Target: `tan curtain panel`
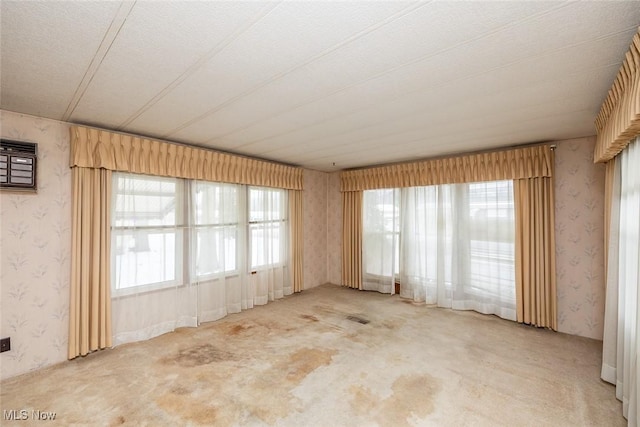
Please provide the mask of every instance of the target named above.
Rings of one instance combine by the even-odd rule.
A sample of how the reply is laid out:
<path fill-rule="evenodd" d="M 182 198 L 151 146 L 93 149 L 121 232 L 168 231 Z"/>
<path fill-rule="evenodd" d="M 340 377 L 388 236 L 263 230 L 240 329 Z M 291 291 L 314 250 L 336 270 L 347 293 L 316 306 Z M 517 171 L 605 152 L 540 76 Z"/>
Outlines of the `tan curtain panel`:
<path fill-rule="evenodd" d="M 352 288 L 358 289 L 362 289 L 362 209 L 363 191 L 355 192 L 342 192 L 343 210 L 343 231 L 342 236 L 343 240 L 342 267 L 342 285 Z"/>
<path fill-rule="evenodd" d="M 181 145 L 81 126 L 71 126 L 71 167 L 97 168 L 159 176 L 164 176 L 220 182 L 225 182 L 299 190 L 303 188 L 302 168 L 298 168 L 194 147 Z"/>
<path fill-rule="evenodd" d="M 290 273 L 294 292 L 299 292 L 304 289 L 303 274 L 303 212 L 302 191 L 298 190 L 289 190 L 289 209 L 290 231 Z"/>
<path fill-rule="evenodd" d="M 71 359 L 112 345 L 110 283 L 110 233 L 111 171 L 103 169 L 91 169 L 74 167 L 72 171 L 72 247 L 71 258 L 72 270 L 71 277 L 68 358 Z"/>
<path fill-rule="evenodd" d="M 603 104 L 595 122 L 597 137 L 594 153 L 594 162 L 605 162 L 613 158 L 625 148 L 631 140 L 640 134 L 640 28 L 638 28 L 616 78 Z"/>
<path fill-rule="evenodd" d="M 429 160 L 341 172 L 341 192 L 359 191 L 383 188 L 394 188 L 501 180 L 508 180 L 538 177 L 550 177 L 552 172 L 552 148 L 547 145 L 535 146 L 455 157 Z"/>
<path fill-rule="evenodd" d="M 553 177 L 514 180 L 514 192 L 516 227 L 515 255 L 516 277 L 516 302 L 517 322 L 557 330 L 557 308 L 555 254 L 554 186 Z"/>

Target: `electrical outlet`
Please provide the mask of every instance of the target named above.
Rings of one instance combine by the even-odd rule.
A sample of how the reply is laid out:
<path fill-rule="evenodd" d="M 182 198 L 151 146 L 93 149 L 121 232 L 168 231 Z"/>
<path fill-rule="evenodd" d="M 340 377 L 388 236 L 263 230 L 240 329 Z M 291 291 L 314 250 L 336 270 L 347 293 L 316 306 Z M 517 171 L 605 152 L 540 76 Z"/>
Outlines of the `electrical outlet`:
<path fill-rule="evenodd" d="M 10 337 L 6 337 L 8 338 L 4 338 L 0 339 L 0 353 L 3 352 L 9 351 L 11 348 L 10 341 Z"/>

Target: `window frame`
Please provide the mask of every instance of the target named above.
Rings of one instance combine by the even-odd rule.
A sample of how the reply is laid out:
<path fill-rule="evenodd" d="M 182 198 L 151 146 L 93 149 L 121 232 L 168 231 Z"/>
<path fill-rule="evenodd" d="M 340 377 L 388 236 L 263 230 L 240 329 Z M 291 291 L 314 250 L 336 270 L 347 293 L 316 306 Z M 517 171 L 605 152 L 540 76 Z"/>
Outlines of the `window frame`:
<path fill-rule="evenodd" d="M 186 249 L 187 240 L 185 231 L 187 218 L 185 215 L 187 208 L 185 200 L 185 194 L 187 185 L 183 179 L 162 177 L 138 174 L 115 172 L 112 179 L 116 181 L 121 176 L 127 179 L 136 176 L 146 180 L 175 181 L 175 225 L 115 226 L 116 219 L 112 218 L 110 229 L 111 248 L 110 253 L 110 263 L 111 281 L 110 285 L 112 296 L 117 297 L 153 291 L 185 285 L 185 278 L 188 273 L 184 267 L 184 261 L 188 253 Z M 168 229 L 173 232 L 174 238 L 174 279 L 117 288 L 116 278 L 117 262 L 115 239 L 117 235 L 126 235 L 128 230 L 143 234 L 148 237 L 155 232 L 159 234 L 166 234 Z M 135 193 L 129 192 L 119 193 L 114 182 L 112 188 L 112 201 L 111 216 L 115 215 L 117 195 L 144 195 L 144 193 Z"/>
<path fill-rule="evenodd" d="M 195 236 L 193 242 L 190 242 L 189 248 L 193 250 L 193 257 L 198 257 L 197 240 L 197 234 L 198 230 L 209 230 L 220 229 L 224 232 L 228 227 L 234 226 L 236 233 L 235 266 L 234 270 L 225 270 L 218 272 L 205 273 L 201 274 L 195 273 L 194 280 L 201 281 L 207 281 L 222 277 L 228 278 L 239 276 L 242 267 L 240 255 L 243 243 L 243 237 L 241 232 L 244 220 L 242 206 L 246 191 L 245 186 L 238 184 L 233 184 L 216 182 L 189 180 L 189 191 L 192 197 L 190 201 L 193 208 L 193 214 L 190 218 L 191 226 L 190 234 Z M 228 186 L 232 186 L 236 188 L 237 202 L 237 222 L 229 222 L 198 224 L 196 220 L 196 203 L 194 199 L 198 182 L 205 185 Z M 188 258 L 191 253 L 186 254 L 185 262 L 188 262 Z"/>
<path fill-rule="evenodd" d="M 283 246 L 288 238 L 287 228 L 288 218 L 287 199 L 286 190 L 277 188 L 260 186 L 246 186 L 246 234 L 247 272 L 254 275 L 257 271 L 266 270 L 272 268 L 284 266 L 287 262 L 286 258 L 286 254 L 282 254 L 283 250 Z M 261 224 L 279 224 L 280 244 L 279 249 L 282 255 L 277 263 L 267 263 L 253 266 L 252 252 L 253 250 L 252 225 Z M 251 220 L 251 191 L 253 190 L 272 192 L 280 192 L 279 208 L 280 218 L 274 219 Z"/>
<path fill-rule="evenodd" d="M 111 281 L 110 285 L 112 297 L 119 297 L 177 287 L 186 286 L 192 283 L 211 281 L 221 277 L 228 278 L 240 276 L 244 270 L 249 275 L 258 271 L 287 266 L 288 260 L 287 248 L 289 235 L 288 224 L 288 195 L 285 189 L 238 184 L 202 181 L 122 172 L 114 172 L 112 179 L 112 198 L 110 234 L 111 241 L 110 262 Z M 119 235 L 127 236 L 127 230 L 144 235 L 172 232 L 174 236 L 174 279 L 117 288 L 116 277 L 117 255 L 115 241 Z M 175 225 L 154 225 L 148 226 L 116 225 L 116 197 L 130 195 L 131 191 L 120 191 L 116 181 L 121 177 L 128 179 L 137 177 L 148 181 L 163 180 L 175 182 Z M 191 262 L 193 258 L 198 256 L 197 237 L 198 230 L 221 230 L 223 233 L 231 227 L 235 229 L 236 238 L 235 247 L 235 269 L 199 274 L 193 270 Z M 224 222 L 197 224 L 195 195 L 198 182 L 215 185 L 235 187 L 237 196 L 237 222 Z M 279 261 L 275 263 L 268 263 L 252 266 L 252 248 L 251 227 L 257 224 L 279 224 Z M 255 220 L 251 221 L 251 208 L 250 195 L 252 190 L 279 192 L 278 218 Z M 263 212 L 263 216 L 269 217 L 270 213 Z M 240 255 L 245 252 L 245 259 Z"/>

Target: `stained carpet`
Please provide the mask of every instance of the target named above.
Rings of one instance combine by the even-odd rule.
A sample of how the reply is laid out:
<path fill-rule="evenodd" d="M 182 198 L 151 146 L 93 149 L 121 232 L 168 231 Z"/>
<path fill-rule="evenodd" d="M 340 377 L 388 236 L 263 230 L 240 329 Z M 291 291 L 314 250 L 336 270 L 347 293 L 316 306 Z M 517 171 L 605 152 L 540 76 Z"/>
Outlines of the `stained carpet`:
<path fill-rule="evenodd" d="M 125 345 L 1 382 L 0 400 L 1 410 L 51 411 L 57 417 L 48 423 L 3 420 L 1 425 L 215 425 L 344 426 L 459 425 L 500 426 L 626 425 L 612 386 L 600 380 L 601 342 L 528 327 L 490 316 L 417 305 L 396 297 L 326 285 L 195 328 L 187 328 L 144 342 Z"/>

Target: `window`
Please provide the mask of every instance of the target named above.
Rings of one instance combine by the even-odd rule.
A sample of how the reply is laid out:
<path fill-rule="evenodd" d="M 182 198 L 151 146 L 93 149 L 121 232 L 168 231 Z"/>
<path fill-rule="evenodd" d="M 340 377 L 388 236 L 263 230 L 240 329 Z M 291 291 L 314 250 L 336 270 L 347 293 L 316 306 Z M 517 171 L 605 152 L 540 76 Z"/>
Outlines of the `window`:
<path fill-rule="evenodd" d="M 377 276 L 392 277 L 399 272 L 400 232 L 400 191 L 396 189 L 366 190 L 363 195 L 363 260 L 364 272 L 366 276 Z"/>
<path fill-rule="evenodd" d="M 392 284 L 399 279 L 403 296 L 432 304 L 459 309 L 470 309 L 515 320 L 515 225 L 512 181 L 494 181 L 486 182 L 364 191 L 363 196 L 363 245 L 362 250 L 363 276 L 362 289 L 389 293 L 393 292 Z"/>
<path fill-rule="evenodd" d="M 288 253 L 287 192 L 280 189 L 147 176 L 132 174 L 114 173 L 113 178 L 112 232 L 112 287 L 115 295 L 124 295 L 136 291 L 174 286 L 213 279 L 218 276 L 232 276 L 251 271 L 285 265 Z"/>
<path fill-rule="evenodd" d="M 240 192 L 241 186 L 230 184 L 194 181 L 192 185 L 193 190 L 194 222 L 193 231 L 195 236 L 196 274 L 199 279 L 222 273 L 233 273 L 238 271 L 238 263 L 240 210 Z"/>
<path fill-rule="evenodd" d="M 256 187 L 250 187 L 248 193 L 249 249 L 249 266 L 251 270 L 278 265 L 285 261 L 284 249 L 287 243 L 287 224 L 286 191 L 279 189 Z"/>
<path fill-rule="evenodd" d="M 112 280 L 115 291 L 124 290 L 139 286 L 160 285 L 176 285 L 182 280 L 183 237 L 184 218 L 183 191 L 184 182 L 178 179 L 150 177 L 115 173 L 113 179 L 112 236 Z"/>
<path fill-rule="evenodd" d="M 469 184 L 469 221 L 470 283 L 471 289 L 477 293 L 495 297 L 507 298 L 515 300 L 515 220 L 512 181 L 494 181 L 479 183 Z"/>

